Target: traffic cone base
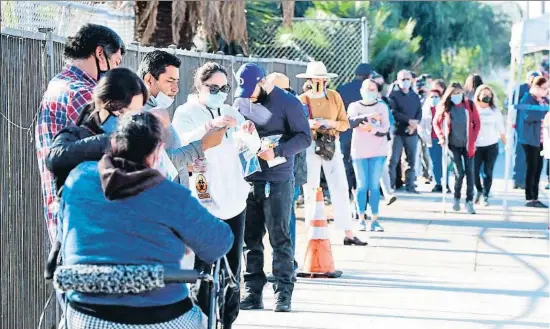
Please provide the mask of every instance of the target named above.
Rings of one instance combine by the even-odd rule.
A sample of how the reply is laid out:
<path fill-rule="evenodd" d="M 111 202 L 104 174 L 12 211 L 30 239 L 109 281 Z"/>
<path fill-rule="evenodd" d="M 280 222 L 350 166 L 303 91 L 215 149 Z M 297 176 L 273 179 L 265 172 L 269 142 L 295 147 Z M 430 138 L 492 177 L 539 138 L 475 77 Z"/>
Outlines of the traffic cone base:
<path fill-rule="evenodd" d="M 318 188 L 316 196 L 315 213 L 310 221 L 309 240 L 306 252 L 303 271 L 297 273 L 297 277 L 303 277 L 316 278 L 320 277 L 329 278 L 337 278 L 341 276 L 343 272 L 335 270 L 331 247 L 327 221 L 324 215 L 324 205 L 322 189 Z"/>

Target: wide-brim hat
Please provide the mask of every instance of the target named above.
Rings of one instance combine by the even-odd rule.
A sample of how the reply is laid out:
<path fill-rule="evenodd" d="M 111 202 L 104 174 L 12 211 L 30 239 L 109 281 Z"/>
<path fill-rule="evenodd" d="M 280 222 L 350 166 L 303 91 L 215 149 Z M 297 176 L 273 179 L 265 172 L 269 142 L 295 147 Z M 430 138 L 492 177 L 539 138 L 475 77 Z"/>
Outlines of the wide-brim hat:
<path fill-rule="evenodd" d="M 307 65 L 306 71 L 305 73 L 297 74 L 296 77 L 299 78 L 304 78 L 308 79 L 317 78 L 326 78 L 328 79 L 338 77 L 338 75 L 334 73 L 328 73 L 326 67 L 323 62 L 317 61 L 313 61 L 315 62 L 309 62 Z"/>

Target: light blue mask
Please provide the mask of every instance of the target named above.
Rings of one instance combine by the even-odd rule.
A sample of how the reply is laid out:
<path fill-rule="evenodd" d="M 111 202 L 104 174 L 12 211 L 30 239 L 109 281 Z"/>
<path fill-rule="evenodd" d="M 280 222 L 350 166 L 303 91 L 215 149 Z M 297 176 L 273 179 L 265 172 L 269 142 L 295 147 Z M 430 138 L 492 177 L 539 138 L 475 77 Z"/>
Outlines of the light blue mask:
<path fill-rule="evenodd" d="M 213 109 L 217 109 L 221 107 L 225 102 L 228 96 L 228 94 L 220 91 L 216 94 L 210 94 L 212 93 L 207 94 L 206 101 L 206 105 L 211 108 Z"/>
<path fill-rule="evenodd" d="M 463 100 L 463 94 L 457 94 L 455 95 L 451 95 L 451 102 L 456 105 L 461 103 Z"/>
<path fill-rule="evenodd" d="M 116 130 L 118 122 L 118 117 L 111 114 L 109 114 L 109 117 L 105 120 L 101 126 L 101 128 L 104 132 L 108 134 L 112 134 Z"/>
<path fill-rule="evenodd" d="M 407 89 L 411 87 L 411 81 L 409 80 L 403 80 L 398 82 L 400 83 L 399 84 L 400 88 L 405 89 Z"/>
<path fill-rule="evenodd" d="M 431 104 L 432 106 L 436 106 L 438 105 L 440 101 L 440 97 L 431 97 L 430 102 L 431 100 Z"/>
<path fill-rule="evenodd" d="M 378 94 L 377 92 L 369 91 L 362 91 L 361 94 L 363 100 L 367 102 L 372 102 L 377 100 L 378 98 Z"/>

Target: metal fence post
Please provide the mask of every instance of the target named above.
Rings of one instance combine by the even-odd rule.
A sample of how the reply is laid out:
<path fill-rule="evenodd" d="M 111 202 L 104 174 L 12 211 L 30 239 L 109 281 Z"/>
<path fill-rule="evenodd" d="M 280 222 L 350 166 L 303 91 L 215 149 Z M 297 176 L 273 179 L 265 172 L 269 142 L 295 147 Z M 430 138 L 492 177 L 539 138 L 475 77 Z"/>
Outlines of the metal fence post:
<path fill-rule="evenodd" d="M 368 49 L 369 37 L 368 30 L 368 26 L 366 17 L 362 17 L 361 20 L 361 31 L 362 51 L 362 62 L 364 63 L 368 63 L 368 56 L 369 58 Z"/>
<path fill-rule="evenodd" d="M 49 70 L 47 71 L 47 75 L 46 80 L 49 81 L 53 78 L 55 74 L 54 71 L 55 67 L 54 66 L 54 54 L 52 28 L 38 28 L 39 32 L 44 33 L 46 38 L 45 40 L 46 42 L 46 56 L 47 62 L 43 63 L 47 65 L 48 65 L 49 62 Z"/>

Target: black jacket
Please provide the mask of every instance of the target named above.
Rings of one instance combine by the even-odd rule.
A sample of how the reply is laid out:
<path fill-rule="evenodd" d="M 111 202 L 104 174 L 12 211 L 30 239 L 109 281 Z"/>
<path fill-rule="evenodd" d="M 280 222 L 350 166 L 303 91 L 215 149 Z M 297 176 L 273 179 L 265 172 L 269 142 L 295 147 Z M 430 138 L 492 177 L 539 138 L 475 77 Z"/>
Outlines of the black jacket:
<path fill-rule="evenodd" d="M 88 161 L 99 161 L 104 154 L 110 147 L 110 141 L 109 137 L 100 127 L 98 113 L 94 111 L 92 106 L 87 106 L 82 112 L 77 121 L 77 125 L 64 128 L 55 136 L 53 142 L 46 159 L 46 166 L 53 173 L 57 192 L 64 185 L 65 181 L 71 170 L 83 162 Z"/>
<path fill-rule="evenodd" d="M 409 125 L 408 120 L 415 119 L 420 121 L 422 113 L 422 108 L 420 100 L 417 94 L 412 89 L 406 94 L 399 88 L 395 88 L 390 94 L 388 98 L 389 100 L 389 104 L 395 119 L 395 135 L 407 135 L 406 130 Z"/>

